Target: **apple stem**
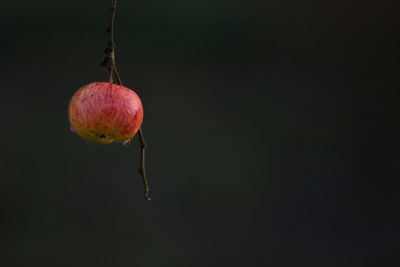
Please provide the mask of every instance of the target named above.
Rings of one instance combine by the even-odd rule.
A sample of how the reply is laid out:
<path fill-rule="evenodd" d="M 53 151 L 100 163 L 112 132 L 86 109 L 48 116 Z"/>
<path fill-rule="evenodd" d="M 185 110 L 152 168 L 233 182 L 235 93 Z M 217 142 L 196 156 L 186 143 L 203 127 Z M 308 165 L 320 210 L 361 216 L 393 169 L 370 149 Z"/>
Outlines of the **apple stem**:
<path fill-rule="evenodd" d="M 115 53 L 114 30 L 114 25 L 116 6 L 117 0 L 111 0 L 111 7 L 110 9 L 111 13 L 109 25 L 106 30 L 109 34 L 109 41 L 107 46 L 104 52 L 104 57 L 101 63 L 102 66 L 106 68 L 106 69 L 109 74 L 109 82 L 113 84 L 113 78 L 115 78 L 117 85 L 123 85 L 116 67 L 115 58 Z M 145 168 L 145 149 L 147 145 L 141 128 L 139 128 L 138 137 L 140 142 L 141 150 L 141 158 L 139 168 L 139 172 L 143 179 L 145 199 L 148 200 L 152 200 L 149 196 L 149 188 L 146 175 Z"/>

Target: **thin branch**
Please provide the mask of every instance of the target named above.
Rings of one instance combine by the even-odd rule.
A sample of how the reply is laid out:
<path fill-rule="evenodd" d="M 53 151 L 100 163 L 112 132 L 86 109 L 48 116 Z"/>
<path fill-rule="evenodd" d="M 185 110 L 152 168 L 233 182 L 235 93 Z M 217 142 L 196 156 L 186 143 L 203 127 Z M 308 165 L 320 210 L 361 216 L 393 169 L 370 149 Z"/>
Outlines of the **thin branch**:
<path fill-rule="evenodd" d="M 109 82 L 113 84 L 113 78 L 115 78 L 117 84 L 122 85 L 120 77 L 116 67 L 115 58 L 115 53 L 114 30 L 114 25 L 116 6 L 117 0 L 111 0 L 111 6 L 110 10 L 111 12 L 109 25 L 106 31 L 109 33 L 109 41 L 107 46 L 104 52 L 105 55 L 101 63 L 107 70 L 109 74 Z M 152 200 L 149 196 L 149 188 L 145 171 L 145 149 L 147 145 L 142 132 L 141 127 L 138 132 L 138 137 L 140 142 L 141 150 L 141 158 L 139 168 L 139 173 L 142 175 L 144 187 L 145 200 Z"/>
<path fill-rule="evenodd" d="M 147 181 L 145 170 L 145 149 L 147 145 L 146 141 L 145 141 L 143 133 L 141 127 L 138 132 L 138 135 L 141 147 L 141 159 L 139 168 L 139 172 L 141 173 L 143 179 L 144 187 L 144 191 L 146 200 L 151 200 L 151 199 L 148 194 L 149 194 L 149 187 Z"/>
<path fill-rule="evenodd" d="M 115 59 L 115 52 L 114 31 L 114 26 L 115 16 L 116 6 L 117 0 L 112 0 L 110 10 L 110 14 L 111 12 L 110 18 L 109 25 L 106 30 L 109 34 L 109 39 L 108 44 L 104 52 L 105 55 L 101 63 L 101 65 L 105 67 L 107 70 L 109 74 L 109 82 L 113 84 L 113 76 L 116 80 L 117 84 L 121 85 L 122 83 L 120 77 L 116 68 Z"/>
<path fill-rule="evenodd" d="M 114 26 L 115 16 L 116 4 L 116 0 L 112 0 L 110 9 L 111 13 L 109 27 L 107 28 L 107 32 L 109 32 L 109 40 L 113 45 L 114 43 Z"/>

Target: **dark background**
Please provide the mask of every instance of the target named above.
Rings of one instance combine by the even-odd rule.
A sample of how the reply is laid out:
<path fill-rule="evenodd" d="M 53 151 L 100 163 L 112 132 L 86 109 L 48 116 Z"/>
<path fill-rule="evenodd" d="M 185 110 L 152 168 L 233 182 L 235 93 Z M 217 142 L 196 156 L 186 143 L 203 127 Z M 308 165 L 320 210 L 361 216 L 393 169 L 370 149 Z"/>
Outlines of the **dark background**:
<path fill-rule="evenodd" d="M 399 13 L 394 2 L 291 0 L 254 1 L 192 0 L 159 1 L 151 0 L 119 0 L 116 21 L 117 63 L 124 85 L 136 91 L 143 101 L 145 112 L 143 130 L 149 145 L 147 152 L 147 168 L 153 201 L 144 201 L 142 182 L 137 170 L 139 159 L 138 138 L 126 149 L 121 144 L 99 145 L 85 142 L 69 130 L 67 109 L 70 98 L 79 87 L 90 82 L 107 80 L 106 71 L 98 66 L 108 39 L 105 31 L 109 15 L 109 0 L 29 1 L 1 0 L 0 5 L 1 171 L 0 188 L 0 266 L 398 266 L 395 256 L 399 252 L 400 231 L 399 188 L 395 183 L 399 161 L 399 133 L 394 126 L 399 123 L 397 90 L 399 86 Z"/>

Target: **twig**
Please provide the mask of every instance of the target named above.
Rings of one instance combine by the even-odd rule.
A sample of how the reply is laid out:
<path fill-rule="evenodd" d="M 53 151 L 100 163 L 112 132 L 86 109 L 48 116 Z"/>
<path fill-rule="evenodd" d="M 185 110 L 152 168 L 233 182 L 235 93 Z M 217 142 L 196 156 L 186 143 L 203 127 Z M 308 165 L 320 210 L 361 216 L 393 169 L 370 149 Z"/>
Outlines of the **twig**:
<path fill-rule="evenodd" d="M 150 200 L 152 199 L 148 196 L 149 192 L 149 187 L 147 181 L 145 170 L 145 149 L 147 145 L 146 141 L 145 141 L 143 133 L 141 127 L 138 132 L 138 136 L 140 141 L 141 149 L 141 159 L 139 168 L 139 172 L 141 173 L 143 179 L 144 187 L 144 191 L 146 200 Z"/>
<path fill-rule="evenodd" d="M 111 7 L 110 9 L 111 13 L 109 25 L 106 30 L 109 34 L 109 41 L 107 46 L 104 52 L 105 55 L 101 63 L 107 70 L 109 74 L 109 82 L 113 84 L 113 78 L 115 78 L 117 84 L 122 86 L 122 83 L 116 67 L 115 60 L 115 53 L 114 30 L 114 22 L 115 18 L 116 4 L 117 0 L 111 0 Z M 142 175 L 144 187 L 145 200 L 152 200 L 149 196 L 149 188 L 145 171 L 145 149 L 147 145 L 141 128 L 139 128 L 138 137 L 140 142 L 141 150 L 141 158 L 139 168 L 139 173 Z"/>
<path fill-rule="evenodd" d="M 115 52 L 114 31 L 114 26 L 115 16 L 116 6 L 117 0 L 112 0 L 111 6 L 110 9 L 111 12 L 109 25 L 106 30 L 109 34 L 109 41 L 107 46 L 104 52 L 105 55 L 101 63 L 101 65 L 105 67 L 107 70 L 109 74 L 109 82 L 113 84 L 113 76 L 116 80 L 117 84 L 122 85 L 122 83 L 120 77 L 116 68 L 115 59 Z"/>

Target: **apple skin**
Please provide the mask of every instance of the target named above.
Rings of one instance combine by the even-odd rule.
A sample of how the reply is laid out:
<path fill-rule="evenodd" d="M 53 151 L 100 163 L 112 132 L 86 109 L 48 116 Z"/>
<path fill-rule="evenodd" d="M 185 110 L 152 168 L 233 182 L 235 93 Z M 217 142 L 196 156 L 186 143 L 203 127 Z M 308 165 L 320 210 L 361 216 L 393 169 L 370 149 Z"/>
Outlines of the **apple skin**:
<path fill-rule="evenodd" d="M 130 140 L 134 136 L 141 126 L 143 118 L 143 107 L 140 99 L 136 93 L 128 88 L 115 84 L 104 82 L 93 82 L 82 87 L 75 93 L 69 103 L 68 114 L 71 130 L 75 132 L 80 136 L 87 141 L 103 144 L 108 144 L 114 141 L 119 142 L 125 142 Z"/>

